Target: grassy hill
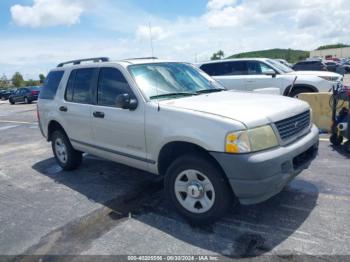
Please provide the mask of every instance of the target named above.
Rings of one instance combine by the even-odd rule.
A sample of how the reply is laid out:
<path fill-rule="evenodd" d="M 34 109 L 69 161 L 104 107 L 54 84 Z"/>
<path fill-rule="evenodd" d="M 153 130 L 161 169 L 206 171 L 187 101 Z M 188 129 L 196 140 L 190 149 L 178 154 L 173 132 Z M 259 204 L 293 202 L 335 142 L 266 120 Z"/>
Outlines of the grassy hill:
<path fill-rule="evenodd" d="M 321 46 L 316 49 L 317 50 L 321 50 L 328 49 L 337 48 L 350 47 L 350 45 L 340 43 L 338 44 L 333 44 Z"/>
<path fill-rule="evenodd" d="M 229 57 L 227 57 L 227 59 L 234 58 L 251 58 L 255 57 L 266 58 L 273 58 L 273 59 L 277 58 L 284 59 L 291 63 L 294 63 L 300 60 L 302 60 L 309 57 L 310 53 L 307 51 L 288 49 L 268 49 L 270 50 L 265 50 L 248 52 L 236 54 Z"/>

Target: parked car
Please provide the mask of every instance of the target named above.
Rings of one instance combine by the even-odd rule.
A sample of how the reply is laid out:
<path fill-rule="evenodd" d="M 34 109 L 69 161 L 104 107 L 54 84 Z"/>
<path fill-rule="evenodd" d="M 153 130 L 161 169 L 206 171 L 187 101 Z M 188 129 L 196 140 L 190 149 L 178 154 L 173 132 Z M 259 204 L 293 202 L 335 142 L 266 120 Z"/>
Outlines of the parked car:
<path fill-rule="evenodd" d="M 281 59 L 274 59 L 277 61 L 283 64 L 284 65 L 290 67 L 291 69 L 293 65 L 286 61 L 287 60 Z"/>
<path fill-rule="evenodd" d="M 0 90 L 0 100 L 8 100 L 10 95 L 14 93 L 14 90 L 12 89 L 7 89 L 3 90 Z"/>
<path fill-rule="evenodd" d="M 335 72 L 339 74 L 343 75 L 345 74 L 345 70 L 344 66 L 337 62 L 329 60 L 326 60 L 324 63 L 326 64 L 327 68 L 328 71 Z"/>
<path fill-rule="evenodd" d="M 23 102 L 29 104 L 37 100 L 41 89 L 39 88 L 41 87 L 23 87 L 25 88 L 20 88 L 16 90 L 13 94 L 9 96 L 9 102 L 12 104 L 14 104 L 18 102 Z"/>
<path fill-rule="evenodd" d="M 303 101 L 279 96 L 227 91 L 218 83 L 200 70 L 190 64 L 147 59 L 130 59 L 117 62 L 108 62 L 107 58 L 93 58 L 94 63 L 79 63 L 86 60 L 79 60 L 63 63 L 49 73 L 38 102 L 38 114 L 40 130 L 45 138 L 51 142 L 54 155 L 59 165 L 65 170 L 75 169 L 81 164 L 83 152 L 98 156 L 156 174 L 164 177 L 165 191 L 169 199 L 181 214 L 195 223 L 209 223 L 221 217 L 237 198 L 243 204 L 255 204 L 266 200 L 280 192 L 286 184 L 310 164 L 317 151 L 319 138 L 318 130 L 311 122 L 309 105 Z"/>
<path fill-rule="evenodd" d="M 279 89 L 279 93 L 282 95 L 294 97 L 303 92 L 328 92 L 337 81 L 342 81 L 343 76 L 332 72 L 316 71 L 296 71 L 272 59 L 262 58 L 247 58 L 245 59 L 236 59 L 213 61 L 197 64 L 198 67 L 218 81 L 228 89 L 234 89 L 244 91 L 254 91 L 274 87 Z M 293 87 L 294 80 L 295 82 Z"/>
<path fill-rule="evenodd" d="M 350 62 L 349 61 L 345 61 L 342 65 L 345 71 L 345 73 L 350 73 Z"/>
<path fill-rule="evenodd" d="M 293 70 L 298 71 L 328 71 L 327 68 L 327 66 L 322 61 L 318 60 L 303 60 L 305 61 L 301 61 L 293 65 Z"/>

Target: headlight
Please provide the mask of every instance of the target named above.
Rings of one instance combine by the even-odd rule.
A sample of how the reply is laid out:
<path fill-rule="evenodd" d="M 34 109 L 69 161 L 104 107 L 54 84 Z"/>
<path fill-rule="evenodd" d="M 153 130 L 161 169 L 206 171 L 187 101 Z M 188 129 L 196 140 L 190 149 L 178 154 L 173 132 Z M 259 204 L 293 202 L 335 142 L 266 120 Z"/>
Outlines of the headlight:
<path fill-rule="evenodd" d="M 334 81 L 332 82 L 339 81 L 339 77 L 335 76 L 318 76 L 321 78 L 328 81 Z"/>
<path fill-rule="evenodd" d="M 243 153 L 254 152 L 278 146 L 278 142 L 275 133 L 270 125 L 260 127 L 243 131 L 234 132 L 230 133 L 226 136 L 226 145 L 225 151 L 228 153 Z"/>

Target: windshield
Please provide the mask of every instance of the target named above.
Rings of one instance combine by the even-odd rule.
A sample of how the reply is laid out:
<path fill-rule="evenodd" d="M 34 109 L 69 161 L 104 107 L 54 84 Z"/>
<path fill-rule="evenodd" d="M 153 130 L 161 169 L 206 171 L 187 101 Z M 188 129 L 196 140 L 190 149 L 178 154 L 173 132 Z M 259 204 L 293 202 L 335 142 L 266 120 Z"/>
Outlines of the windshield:
<path fill-rule="evenodd" d="M 276 68 L 284 73 L 289 73 L 294 71 L 293 69 L 285 65 L 280 62 L 270 59 L 266 61 L 272 65 L 272 66 L 276 67 Z"/>
<path fill-rule="evenodd" d="M 224 90 L 224 88 L 214 80 L 207 76 L 202 72 L 191 65 L 180 63 L 156 63 L 154 64 L 142 64 L 129 66 L 129 69 L 138 86 L 149 99 L 156 99 L 160 98 L 165 99 L 194 95 L 202 93 L 216 92 Z"/>

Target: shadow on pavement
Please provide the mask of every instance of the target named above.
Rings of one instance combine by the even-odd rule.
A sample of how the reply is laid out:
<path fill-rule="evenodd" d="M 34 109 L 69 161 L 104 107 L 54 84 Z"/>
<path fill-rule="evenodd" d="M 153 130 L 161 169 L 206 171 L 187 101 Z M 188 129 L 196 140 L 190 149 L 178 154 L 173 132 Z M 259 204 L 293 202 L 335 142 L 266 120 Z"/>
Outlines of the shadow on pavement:
<path fill-rule="evenodd" d="M 337 146 L 333 145 L 330 145 L 330 148 L 333 148 L 331 149 L 337 152 L 341 155 L 345 157 L 350 159 L 350 153 L 345 151 L 344 145 Z"/>
<path fill-rule="evenodd" d="M 163 197 L 162 181 L 157 176 L 125 166 L 85 155 L 81 168 L 73 172 L 65 172 L 60 169 L 52 158 L 34 164 L 33 168 L 40 173 L 69 188 L 84 195 L 92 201 L 104 204 L 103 208 L 97 210 L 78 221 L 74 221 L 42 238 L 41 242 L 27 250 L 26 254 L 36 254 L 59 230 L 62 234 L 45 254 L 78 254 L 84 250 L 84 241 L 89 242 L 103 235 L 122 221 L 128 220 L 131 212 L 133 218 L 146 225 L 163 232 L 175 238 L 194 246 L 230 257 L 247 257 L 261 255 L 271 250 L 293 234 L 299 234 L 298 229 L 308 217 L 316 205 L 319 193 L 317 187 L 309 182 L 298 179 L 284 189 L 280 194 L 261 204 L 249 206 L 237 206 L 226 216 L 212 226 L 202 227 L 191 225 L 178 215 Z M 120 187 L 128 187 L 126 191 L 121 194 L 114 193 L 122 191 Z M 84 231 L 80 230 L 82 221 L 84 225 Z M 79 245 L 74 246 L 77 241 L 74 237 L 79 239 Z M 78 234 L 85 234 L 85 238 Z M 301 234 L 301 238 L 306 236 Z"/>

